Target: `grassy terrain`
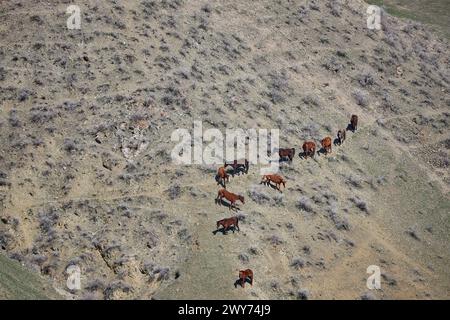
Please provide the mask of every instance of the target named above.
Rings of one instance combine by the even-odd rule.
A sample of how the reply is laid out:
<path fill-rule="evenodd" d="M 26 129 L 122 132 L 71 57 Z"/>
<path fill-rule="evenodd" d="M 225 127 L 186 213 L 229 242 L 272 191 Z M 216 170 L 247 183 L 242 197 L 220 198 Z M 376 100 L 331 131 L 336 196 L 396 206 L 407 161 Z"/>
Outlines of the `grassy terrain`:
<path fill-rule="evenodd" d="M 387 12 L 398 17 L 410 19 L 436 26 L 436 31 L 448 38 L 450 37 L 450 21 L 449 16 L 450 6 L 450 2 L 445 0 L 431 0 L 427 1 L 415 0 L 367 0 L 366 2 L 383 7 L 387 10 Z"/>
<path fill-rule="evenodd" d="M 9 259 L 0 253 L 0 299 L 22 299 L 20 300 L 29 299 L 58 299 L 58 295 L 49 284 L 42 280 L 39 276 L 28 271 L 17 262 Z"/>

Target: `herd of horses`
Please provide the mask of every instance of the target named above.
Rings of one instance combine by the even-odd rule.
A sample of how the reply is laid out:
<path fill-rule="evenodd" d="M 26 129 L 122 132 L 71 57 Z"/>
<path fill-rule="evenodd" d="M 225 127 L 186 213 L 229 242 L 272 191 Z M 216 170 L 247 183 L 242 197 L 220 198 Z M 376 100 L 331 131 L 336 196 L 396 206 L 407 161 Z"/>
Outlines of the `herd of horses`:
<path fill-rule="evenodd" d="M 232 177 L 240 171 L 247 174 L 249 169 L 249 162 L 246 158 L 242 160 L 236 160 L 229 162 L 225 161 L 224 166 L 219 168 L 216 177 L 217 183 L 223 187 L 219 190 L 215 200 L 217 204 L 222 204 L 225 198 L 228 202 L 227 204 L 230 210 L 233 209 L 240 210 L 237 206 L 237 201 L 245 204 L 244 196 L 232 193 L 226 189 L 226 184 L 229 180 L 230 176 L 227 172 L 227 167 L 233 168 Z M 221 230 L 224 235 L 229 230 L 236 231 L 240 231 L 239 226 L 239 219 L 236 215 L 235 216 L 217 221 L 217 227 L 213 234 Z M 270 185 L 281 192 L 281 185 L 286 189 L 286 180 L 278 174 L 268 174 L 263 176 L 260 184 Z M 349 124 L 346 129 L 337 130 L 337 138 L 334 142 L 335 145 L 342 145 L 346 138 L 346 131 L 349 130 L 353 132 L 357 131 L 358 121 L 358 115 L 352 115 Z M 239 271 L 239 278 L 235 283 L 236 287 L 238 283 L 244 288 L 247 281 L 253 286 L 253 271 L 249 269 Z M 314 157 L 316 150 L 316 143 L 313 141 L 305 141 L 302 146 L 304 158 L 310 157 Z M 287 158 L 291 163 L 295 155 L 295 148 L 280 148 L 278 151 L 280 161 Z M 332 152 L 332 138 L 328 136 L 320 141 L 323 152 L 327 154 Z"/>

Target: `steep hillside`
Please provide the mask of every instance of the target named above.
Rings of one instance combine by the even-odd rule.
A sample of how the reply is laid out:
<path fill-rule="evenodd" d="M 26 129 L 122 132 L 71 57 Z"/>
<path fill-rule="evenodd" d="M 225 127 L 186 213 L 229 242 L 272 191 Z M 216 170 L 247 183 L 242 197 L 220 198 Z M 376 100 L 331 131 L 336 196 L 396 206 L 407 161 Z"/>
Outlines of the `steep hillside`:
<path fill-rule="evenodd" d="M 22 267 L 18 262 L 10 260 L 2 254 L 0 254 L 0 299 L 21 299 L 19 300 L 28 299 L 61 299 L 61 297 L 57 294 L 48 281 L 42 279 L 36 274 L 34 274 Z"/>
<path fill-rule="evenodd" d="M 450 287 L 449 150 L 450 135 L 449 54 L 448 41 L 433 34 L 424 25 L 383 14 L 381 31 L 369 30 L 366 23 L 366 3 L 360 0 L 336 1 L 209 1 L 199 0 L 83 1 L 81 30 L 66 29 L 66 8 L 73 1 L 15 1 L 1 2 L 0 59 L 0 247 L 4 253 L 51 279 L 56 290 L 66 290 L 67 266 L 80 265 L 82 290 L 66 294 L 81 299 L 122 299 L 127 298 L 358 299 L 449 298 Z M 183 166 L 174 164 L 169 156 L 175 144 L 169 140 L 175 128 L 192 129 L 195 120 L 202 121 L 204 129 L 249 128 L 280 128 L 280 145 L 298 150 L 294 161 L 282 165 L 281 173 L 288 181 L 283 193 L 258 183 L 262 180 L 257 166 L 253 166 L 248 175 L 234 176 L 226 187 L 231 191 L 245 195 L 245 204 L 240 206 L 240 232 L 214 233 L 217 220 L 232 215 L 227 207 L 214 204 L 219 187 L 214 178 L 217 167 L 204 165 Z M 333 154 L 306 160 L 297 156 L 305 139 L 319 140 L 346 127 L 352 114 L 359 115 L 359 128 L 355 133 L 349 132 L 343 146 L 333 146 Z M 368 290 L 366 284 L 368 265 L 378 265 L 382 272 L 382 290 Z M 256 276 L 254 286 L 234 287 L 238 269 L 251 268 Z"/>

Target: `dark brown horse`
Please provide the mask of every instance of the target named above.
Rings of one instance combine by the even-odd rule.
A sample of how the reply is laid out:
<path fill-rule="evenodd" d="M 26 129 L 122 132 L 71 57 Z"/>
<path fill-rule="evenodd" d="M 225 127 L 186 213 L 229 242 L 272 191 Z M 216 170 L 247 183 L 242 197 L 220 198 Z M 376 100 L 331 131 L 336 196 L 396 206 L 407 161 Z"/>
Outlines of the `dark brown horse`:
<path fill-rule="evenodd" d="M 287 157 L 291 163 L 295 155 L 295 148 L 282 148 L 278 150 L 279 158 L 282 159 Z"/>
<path fill-rule="evenodd" d="M 240 229 L 238 223 L 238 217 L 229 217 L 231 218 L 227 218 L 217 221 L 217 230 L 215 231 L 218 231 L 220 226 L 224 227 L 223 228 L 223 233 L 226 234 L 227 230 L 229 230 L 232 226 L 234 227 L 233 232 L 234 234 L 234 229 L 238 230 L 236 231 L 240 231 Z"/>
<path fill-rule="evenodd" d="M 342 145 L 343 141 L 344 142 L 346 138 L 346 130 L 339 130 L 337 134 L 338 141 L 339 145 Z"/>
<path fill-rule="evenodd" d="M 313 157 L 315 153 L 316 148 L 316 144 L 314 142 L 310 141 L 307 141 L 303 144 L 302 149 L 303 149 L 305 158 L 306 158 L 309 156 Z"/>
<path fill-rule="evenodd" d="M 246 173 L 247 175 L 249 168 L 249 161 L 246 159 L 240 159 L 242 160 L 226 161 L 224 163 L 224 168 L 228 167 L 226 166 L 230 166 L 233 168 L 233 172 L 232 175 L 236 174 L 238 169 L 243 168 L 245 174 Z"/>
<path fill-rule="evenodd" d="M 353 114 L 351 117 L 350 123 L 351 125 L 352 132 L 355 132 L 357 130 L 358 120 L 358 116 Z"/>

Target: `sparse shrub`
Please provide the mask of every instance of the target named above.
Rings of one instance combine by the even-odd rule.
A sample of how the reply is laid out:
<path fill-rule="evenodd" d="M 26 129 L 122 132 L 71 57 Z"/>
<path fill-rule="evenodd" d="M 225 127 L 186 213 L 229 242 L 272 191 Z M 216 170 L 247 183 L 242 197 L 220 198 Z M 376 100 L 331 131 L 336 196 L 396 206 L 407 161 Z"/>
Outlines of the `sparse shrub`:
<path fill-rule="evenodd" d="M 323 64 L 323 67 L 330 71 L 331 71 L 335 73 L 339 73 L 344 67 L 344 65 L 338 62 L 334 56 L 332 56 L 328 61 Z"/>
<path fill-rule="evenodd" d="M 349 199 L 354 203 L 356 207 L 367 214 L 369 213 L 367 205 L 367 203 L 363 200 L 358 197 L 353 197 Z"/>
<path fill-rule="evenodd" d="M 21 125 L 17 115 L 17 110 L 13 109 L 9 111 L 9 120 L 8 118 L 9 124 L 13 127 L 20 127 Z"/>
<path fill-rule="evenodd" d="M 339 217 L 338 214 L 337 203 L 333 201 L 328 209 L 329 216 L 332 221 L 337 229 L 340 230 L 349 230 L 350 228 L 349 222 L 344 218 Z"/>
<path fill-rule="evenodd" d="M 114 299 L 116 296 L 116 292 L 128 293 L 132 291 L 132 288 L 128 285 L 120 281 L 116 282 L 114 282 L 110 284 L 104 289 L 103 293 L 106 300 Z"/>
<path fill-rule="evenodd" d="M 13 237 L 8 232 L 0 230 L 0 247 L 2 250 L 6 250 L 12 242 L 13 241 Z"/>
<path fill-rule="evenodd" d="M 305 289 L 303 289 L 298 291 L 296 296 L 298 300 L 308 300 L 309 298 L 309 291 Z"/>
<path fill-rule="evenodd" d="M 353 96 L 357 105 L 364 107 L 367 107 L 369 103 L 369 100 L 367 95 L 365 92 L 358 90 L 354 92 L 353 91 Z"/>
<path fill-rule="evenodd" d="M 320 106 L 320 103 L 317 97 L 313 95 L 309 94 L 302 99 L 302 100 L 304 103 L 310 106 L 314 106 L 316 107 Z"/>
<path fill-rule="evenodd" d="M 242 253 L 238 255 L 238 258 L 241 262 L 246 263 L 249 261 L 249 257 L 245 254 L 242 254 Z"/>
<path fill-rule="evenodd" d="M 358 81 L 360 85 L 364 87 L 373 85 L 374 84 L 374 80 L 373 76 L 369 73 L 363 73 L 365 74 L 361 74 L 358 78 Z"/>
<path fill-rule="evenodd" d="M 406 231 L 407 234 L 415 240 L 420 241 L 420 239 L 415 231 L 411 229 L 410 229 Z"/>
<path fill-rule="evenodd" d="M 283 241 L 280 237 L 276 235 L 273 235 L 267 238 L 267 240 L 273 245 L 279 245 L 283 243 Z"/>
<path fill-rule="evenodd" d="M 153 273 L 156 277 L 157 281 L 168 280 L 170 276 L 170 272 L 169 268 L 166 268 L 162 267 L 164 268 L 157 268 L 153 270 Z"/>
<path fill-rule="evenodd" d="M 190 235 L 188 230 L 185 228 L 181 230 L 177 233 L 179 238 L 185 242 L 190 240 L 191 239 L 191 235 Z"/>
<path fill-rule="evenodd" d="M 284 195 L 282 194 L 275 194 L 277 195 L 273 196 L 273 199 L 276 206 L 282 206 L 285 204 L 283 203 Z"/>
<path fill-rule="evenodd" d="M 4 81 L 6 78 L 6 74 L 7 74 L 5 69 L 2 67 L 0 67 L 0 81 Z"/>
<path fill-rule="evenodd" d="M 390 286 L 395 286 L 397 285 L 397 281 L 395 279 L 388 275 L 384 273 L 382 273 L 381 276 L 385 283 L 386 283 Z"/>
<path fill-rule="evenodd" d="M 374 295 L 372 293 L 368 292 L 361 295 L 361 300 L 374 300 L 376 299 Z"/>
<path fill-rule="evenodd" d="M 28 99 L 29 95 L 30 95 L 30 91 L 29 91 L 25 89 L 21 89 L 19 92 L 18 96 L 18 100 L 21 102 L 22 102 Z"/>
<path fill-rule="evenodd" d="M 45 233 L 49 233 L 54 225 L 56 224 L 59 218 L 59 217 L 53 208 L 52 208 L 48 211 L 43 211 L 38 214 L 39 226 L 41 230 Z"/>
<path fill-rule="evenodd" d="M 345 181 L 346 185 L 347 184 L 354 187 L 358 188 L 362 188 L 362 181 L 360 177 L 353 175 L 348 175 Z"/>
<path fill-rule="evenodd" d="M 173 200 L 177 198 L 181 195 L 181 190 L 180 186 L 176 184 L 176 185 L 171 186 L 167 191 L 171 200 Z"/>
<path fill-rule="evenodd" d="M 309 3 L 309 7 L 311 10 L 320 11 L 320 6 L 313 0 Z"/>
<path fill-rule="evenodd" d="M 303 246 L 302 249 L 303 252 L 308 255 L 311 253 L 311 250 L 310 246 Z"/>
<path fill-rule="evenodd" d="M 262 191 L 261 187 L 259 186 L 258 186 L 255 185 L 251 186 L 247 193 L 252 200 L 261 205 L 264 204 L 268 204 L 270 201 L 270 197 Z"/>
<path fill-rule="evenodd" d="M 37 255 L 32 255 L 30 258 L 30 262 L 39 266 L 43 266 L 41 265 L 48 259 L 47 256 L 43 255 L 35 254 Z"/>
<path fill-rule="evenodd" d="M 30 121 L 33 123 L 39 124 L 43 124 L 48 122 L 52 120 L 56 115 L 55 111 L 50 110 L 46 107 L 40 106 L 36 107 L 33 107 L 30 111 L 31 116 L 30 117 Z"/>
<path fill-rule="evenodd" d="M 291 267 L 296 268 L 294 269 L 299 269 L 304 267 L 305 266 L 305 262 L 304 260 L 300 258 L 298 258 L 294 259 L 291 263 Z"/>
<path fill-rule="evenodd" d="M 65 138 L 63 144 L 63 150 L 70 153 L 71 152 L 78 150 L 77 145 L 74 140 L 67 138 Z"/>
<path fill-rule="evenodd" d="M 91 292 L 99 290 L 104 290 L 105 286 L 104 282 L 98 279 L 96 279 L 87 283 L 84 289 Z"/>
<path fill-rule="evenodd" d="M 270 283 L 270 285 L 271 289 L 275 291 L 279 289 L 279 284 L 276 280 L 272 280 Z"/>
<path fill-rule="evenodd" d="M 298 208 L 307 212 L 312 212 L 313 210 L 312 203 L 310 199 L 305 196 L 301 196 L 298 201 L 297 206 Z"/>
<path fill-rule="evenodd" d="M 331 1 L 327 3 L 327 8 L 328 6 L 331 10 L 331 14 L 336 17 L 340 17 L 341 15 L 341 11 L 340 4 L 336 1 Z"/>

